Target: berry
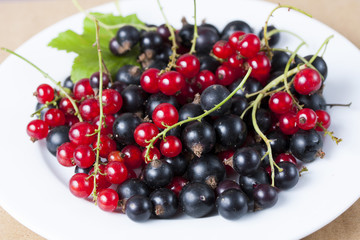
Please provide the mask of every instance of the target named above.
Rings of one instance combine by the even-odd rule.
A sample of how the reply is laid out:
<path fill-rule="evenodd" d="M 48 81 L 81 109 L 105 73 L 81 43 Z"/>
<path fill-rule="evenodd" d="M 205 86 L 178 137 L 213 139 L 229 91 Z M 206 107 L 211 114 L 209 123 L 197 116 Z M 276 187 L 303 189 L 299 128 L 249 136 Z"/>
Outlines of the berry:
<path fill-rule="evenodd" d="M 307 68 L 300 71 L 295 75 L 294 80 L 294 87 L 297 92 L 303 95 L 307 95 L 315 92 L 315 91 L 319 90 L 322 84 L 322 82 L 320 74 L 315 70 L 310 68 Z"/>
<path fill-rule="evenodd" d="M 246 214 L 248 210 L 247 197 L 241 190 L 237 189 L 229 189 L 218 196 L 216 200 L 216 206 L 219 214 L 226 219 L 231 220 L 239 219 L 242 216 Z"/>
<path fill-rule="evenodd" d="M 115 210 L 117 207 L 117 206 L 119 199 L 118 195 L 116 191 L 112 189 L 104 189 L 98 192 L 98 199 L 97 203 L 100 208 L 101 209 L 105 211 L 111 212 Z"/>
<path fill-rule="evenodd" d="M 135 128 L 141 124 L 141 120 L 139 117 L 132 113 L 124 113 L 115 119 L 115 120 L 112 127 L 112 131 L 115 139 L 118 143 L 127 145 L 135 143 L 134 134 Z"/>
<path fill-rule="evenodd" d="M 59 104 L 59 106 L 60 110 L 61 110 L 66 114 L 71 114 L 71 115 L 75 113 L 75 111 L 74 107 L 71 102 L 69 98 L 62 98 Z"/>
<path fill-rule="evenodd" d="M 96 158 L 95 153 L 89 145 L 81 145 L 77 147 L 76 148 L 73 153 L 73 157 L 74 161 L 78 167 L 83 168 L 87 168 L 91 167 L 94 163 Z"/>
<path fill-rule="evenodd" d="M 79 111 L 81 115 L 85 121 L 90 121 L 92 120 L 100 114 L 100 110 L 99 106 L 98 101 L 92 98 L 88 98 L 90 99 L 85 99 L 80 105 L 79 107 Z"/>
<path fill-rule="evenodd" d="M 331 119 L 329 114 L 326 111 L 322 110 L 315 111 L 315 112 L 317 116 L 317 122 L 322 125 L 325 129 L 328 129 L 331 123 Z M 324 131 L 322 130 L 324 129 L 319 126 L 318 126 L 314 129 L 317 131 Z"/>
<path fill-rule="evenodd" d="M 272 95 L 269 100 L 269 107 L 273 113 L 282 114 L 289 112 L 292 108 L 293 106 L 293 102 L 291 96 L 286 92 L 281 91 Z"/>
<path fill-rule="evenodd" d="M 224 59 L 228 58 L 229 57 L 235 52 L 230 43 L 224 40 L 220 40 L 214 44 L 212 50 L 214 55 L 219 58 Z"/>
<path fill-rule="evenodd" d="M 235 69 L 231 67 L 225 65 L 221 65 L 217 68 L 216 73 L 216 78 L 217 84 L 223 85 L 226 86 L 232 84 L 236 79 Z"/>
<path fill-rule="evenodd" d="M 183 176 L 186 171 L 187 170 L 189 161 L 188 160 L 183 154 L 180 154 L 174 157 L 165 157 L 164 160 L 165 161 L 169 164 L 170 164 L 171 167 L 175 176 Z"/>
<path fill-rule="evenodd" d="M 175 157 L 181 153 L 182 149 L 182 145 L 181 140 L 174 136 L 168 136 L 160 142 L 160 150 L 162 155 L 166 157 Z"/>
<path fill-rule="evenodd" d="M 299 172 L 297 168 L 293 163 L 287 162 L 281 162 L 277 165 L 282 169 L 281 173 L 276 167 L 275 172 L 275 186 L 280 189 L 282 190 L 286 190 L 291 188 L 295 186 L 297 183 L 299 179 Z"/>
<path fill-rule="evenodd" d="M 245 148 L 240 148 L 236 150 L 233 156 L 233 167 L 235 171 L 241 175 L 250 175 L 254 173 L 258 168 L 260 166 L 261 158 L 259 154 L 254 148 L 248 147 L 243 147 Z"/>
<path fill-rule="evenodd" d="M 216 137 L 218 142 L 225 147 L 239 147 L 245 142 L 247 135 L 247 129 L 246 125 L 242 119 L 235 115 L 225 115 L 215 120 L 214 124 L 214 128 L 216 132 Z"/>
<path fill-rule="evenodd" d="M 249 196 L 253 196 L 253 194 L 255 187 L 261 184 L 270 184 L 270 179 L 268 174 L 264 169 L 260 167 L 250 175 L 244 176 L 246 175 L 240 175 L 239 179 L 239 183 L 242 190 Z"/>
<path fill-rule="evenodd" d="M 128 145 L 124 147 L 121 152 L 123 156 L 123 159 L 125 164 L 128 169 L 135 169 L 141 167 L 142 163 L 143 165 L 142 153 L 138 146 L 132 145 Z"/>
<path fill-rule="evenodd" d="M 256 207 L 260 209 L 264 209 L 269 208 L 273 206 L 277 203 L 278 199 L 278 194 L 277 190 L 273 187 L 267 184 L 259 184 L 254 190 L 253 196 Z"/>
<path fill-rule="evenodd" d="M 178 197 L 181 191 L 186 184 L 188 184 L 188 180 L 184 178 L 179 176 L 175 176 L 170 184 L 165 187 L 167 188 L 174 192 L 176 195 Z"/>
<path fill-rule="evenodd" d="M 297 114 L 296 115 L 297 123 L 298 127 L 304 130 L 309 130 L 314 128 L 317 122 L 317 117 L 316 113 L 312 109 L 306 108 L 299 110 Z"/>
<path fill-rule="evenodd" d="M 129 25 L 127 25 L 118 29 L 116 36 L 116 40 L 119 46 L 116 48 L 116 52 L 120 55 L 124 54 L 132 49 L 138 42 L 140 38 L 140 34 L 138 30 L 134 27 Z"/>
<path fill-rule="evenodd" d="M 91 144 L 95 141 L 96 135 L 94 134 L 95 132 L 95 128 L 92 124 L 85 122 L 80 122 L 75 124 L 70 128 L 69 133 L 69 138 L 71 142 L 77 145 L 87 145 Z"/>
<path fill-rule="evenodd" d="M 119 199 L 122 200 L 126 200 L 136 195 L 144 196 L 148 196 L 150 194 L 150 190 L 148 186 L 147 186 L 145 182 L 139 179 L 135 178 L 136 179 L 128 179 L 119 185 L 118 186 L 116 190 L 119 196 Z"/>
<path fill-rule="evenodd" d="M 112 161 L 107 164 L 105 168 L 105 172 L 106 180 L 109 182 L 113 184 L 120 184 L 126 180 L 128 175 L 128 172 L 126 167 L 124 163 L 115 161 Z"/>
<path fill-rule="evenodd" d="M 179 72 L 171 71 L 170 71 L 161 75 L 159 79 L 159 87 L 160 91 L 166 95 L 173 95 L 180 91 L 185 85 L 186 84 L 185 79 Z"/>
<path fill-rule="evenodd" d="M 297 132 L 299 128 L 297 122 L 296 114 L 291 112 L 289 112 L 284 114 L 279 117 L 279 127 L 282 132 L 287 135 L 292 135 Z"/>
<path fill-rule="evenodd" d="M 75 165 L 75 162 L 73 161 L 73 157 L 75 149 L 76 149 L 76 145 L 70 142 L 65 142 L 67 143 L 64 143 L 57 148 L 56 157 L 58 161 L 61 165 L 66 167 L 70 167 Z"/>
<path fill-rule="evenodd" d="M 254 34 L 250 33 L 242 36 L 242 38 L 237 44 L 236 48 L 243 57 L 247 58 L 254 57 L 260 50 L 260 39 Z"/>
<path fill-rule="evenodd" d="M 235 182 L 235 181 L 227 179 L 221 181 L 218 185 L 215 190 L 217 195 L 219 195 L 226 191 L 230 189 L 234 189 L 241 190 L 240 185 Z"/>
<path fill-rule="evenodd" d="M 86 198 L 92 193 L 94 186 L 94 182 L 93 177 L 89 177 L 89 175 L 84 173 L 78 173 L 74 175 L 73 175 L 70 180 L 69 183 L 69 188 L 72 194 L 80 198 Z"/>
<path fill-rule="evenodd" d="M 221 39 L 228 40 L 231 35 L 235 32 L 241 31 L 242 32 L 247 33 L 251 33 L 252 31 L 251 27 L 245 22 L 240 20 L 236 20 L 230 22 L 226 25 L 221 33 Z"/>
<path fill-rule="evenodd" d="M 107 159 L 109 162 L 113 161 L 124 162 L 124 154 L 123 154 L 119 151 L 115 150 L 115 151 L 110 152 L 107 158 Z"/>
<path fill-rule="evenodd" d="M 105 165 L 99 165 L 99 169 L 96 175 L 97 192 L 103 189 L 105 189 L 111 186 L 111 184 L 107 179 L 105 175 Z M 94 168 L 93 168 L 89 171 L 89 175 L 93 174 L 94 170 Z"/>
<path fill-rule="evenodd" d="M 233 32 L 230 36 L 228 40 L 229 43 L 233 49 L 236 49 L 240 41 L 241 38 L 242 40 L 242 35 L 243 37 L 246 33 L 242 31 L 235 31 L 237 32 Z"/>
<path fill-rule="evenodd" d="M 92 74 L 89 79 L 90 85 L 93 89 L 99 89 L 100 79 L 100 72 L 96 72 Z M 107 88 L 110 82 L 109 76 L 105 73 L 102 73 L 103 88 Z"/>
<path fill-rule="evenodd" d="M 50 130 L 46 138 L 46 145 L 48 150 L 52 155 L 56 156 L 56 152 L 58 147 L 64 143 L 70 141 L 69 136 L 69 127 L 65 126 L 59 126 Z"/>
<path fill-rule="evenodd" d="M 274 34 L 269 38 L 268 42 L 270 47 L 272 47 L 278 43 L 280 39 L 280 33 L 278 32 Z M 269 33 L 271 31 L 277 29 L 272 25 L 268 25 L 267 28 L 267 33 Z M 264 28 L 262 28 L 262 29 L 259 33 L 259 35 L 258 33 L 260 39 L 263 39 L 264 37 Z M 267 36 L 268 38 L 268 35 Z"/>
<path fill-rule="evenodd" d="M 159 188 L 161 189 L 157 189 L 151 193 L 149 197 L 152 203 L 153 207 L 153 215 L 157 217 L 162 219 L 166 219 L 170 218 L 176 214 L 178 206 L 178 202 L 176 194 L 170 190 L 165 188 Z"/>
<path fill-rule="evenodd" d="M 168 185 L 172 180 L 173 176 L 172 168 L 171 167 L 167 162 L 156 159 L 152 160 L 148 165 L 147 164 L 144 170 L 144 180 L 147 184 L 150 187 L 154 189 L 164 187 Z"/>
<path fill-rule="evenodd" d="M 97 141 L 94 141 L 93 143 L 93 147 L 94 149 L 99 148 L 99 156 L 103 158 L 107 158 L 110 152 L 115 151 L 116 149 L 116 143 L 113 139 L 106 135 L 102 134 L 101 133 L 100 139 L 100 143 L 98 146 Z"/>
<path fill-rule="evenodd" d="M 134 132 L 134 136 L 135 142 L 139 145 L 143 147 L 145 147 L 149 144 L 148 141 L 149 141 L 159 133 L 159 131 L 155 125 L 151 123 L 141 123 L 141 124 L 137 126 Z"/>
<path fill-rule="evenodd" d="M 161 159 L 162 156 L 160 152 L 157 147 L 153 147 L 151 148 L 150 148 L 148 156 L 151 162 L 153 160 L 155 159 L 153 158 L 160 159 Z M 143 162 L 145 162 L 149 161 L 148 159 L 145 159 L 146 151 L 146 149 L 144 149 L 141 154 L 141 158 Z"/>
<path fill-rule="evenodd" d="M 314 161 L 319 154 L 321 155 L 321 149 L 323 145 L 323 143 L 322 136 L 316 131 L 312 129 L 307 131 L 303 130 L 300 130 L 291 137 L 290 144 L 290 150 L 293 155 L 298 159 L 306 163 Z"/>
<path fill-rule="evenodd" d="M 195 56 L 190 54 L 184 54 L 179 57 L 176 62 L 176 66 L 177 66 L 176 70 L 185 77 L 187 78 L 191 78 L 195 77 L 198 73 L 200 69 L 200 63 L 199 59 Z"/>
<path fill-rule="evenodd" d="M 38 102 L 44 104 L 47 102 L 51 102 L 54 98 L 55 94 L 54 90 L 50 85 L 46 84 L 42 84 L 40 85 L 39 85 L 34 94 L 37 98 Z"/>
<path fill-rule="evenodd" d="M 275 160 L 276 163 L 285 162 L 289 162 L 295 165 L 297 165 L 296 159 L 295 158 L 292 154 L 288 153 L 282 153 L 278 155 Z"/>
<path fill-rule="evenodd" d="M 247 59 L 247 62 L 252 69 L 250 76 L 254 78 L 264 85 L 269 77 L 271 68 L 271 63 L 268 57 L 265 55 L 259 53 L 254 56 Z"/>
<path fill-rule="evenodd" d="M 87 97 L 94 96 L 94 92 L 90 84 L 90 83 L 89 79 L 85 78 L 86 79 L 82 79 L 75 83 L 73 90 L 74 97 L 76 100 L 80 100 Z"/>
<path fill-rule="evenodd" d="M 121 109 L 123 102 L 121 95 L 116 90 L 110 89 L 105 89 L 102 94 L 103 113 L 106 114 L 114 114 L 118 112 Z"/>
<path fill-rule="evenodd" d="M 105 115 L 105 117 L 102 121 L 101 135 L 102 134 L 106 135 L 113 134 L 113 125 L 115 121 L 115 117 L 112 115 Z M 96 129 L 98 129 L 100 122 L 100 116 L 98 116 L 93 119 L 92 123 Z"/>
<path fill-rule="evenodd" d="M 216 84 L 216 78 L 214 74 L 211 71 L 207 70 L 203 70 L 196 76 L 195 83 L 196 85 L 199 90 L 200 94 L 201 93 L 208 87 L 212 85 Z"/>
<path fill-rule="evenodd" d="M 150 93 L 155 93 L 159 92 L 159 88 L 158 84 L 159 80 L 159 77 L 160 69 L 150 68 L 143 72 L 142 76 L 141 74 L 140 82 L 141 86 L 144 91 Z"/>
<path fill-rule="evenodd" d="M 124 83 L 128 85 L 132 84 L 137 85 L 141 84 L 140 83 L 140 78 L 142 74 L 142 72 L 139 66 L 131 65 L 130 65 L 126 64 L 128 65 L 123 65 L 117 72 L 115 76 L 115 81 L 118 82 Z"/>
<path fill-rule="evenodd" d="M 209 87 L 205 89 L 201 95 L 200 100 L 200 104 L 203 110 L 207 110 L 207 111 L 211 109 L 221 102 L 230 95 L 230 94 L 229 90 L 224 87 L 224 86 L 216 84 L 216 85 L 209 86 Z M 223 115 L 228 111 L 230 110 L 231 105 L 231 101 L 226 101 L 220 108 L 213 112 L 208 115 L 211 116 L 219 116 Z"/>
<path fill-rule="evenodd" d="M 43 139 L 47 137 L 49 130 L 48 124 L 45 121 L 38 119 L 34 120 L 32 120 L 27 126 L 27 133 L 30 137 L 32 141 Z"/>
<path fill-rule="evenodd" d="M 151 202 L 149 198 L 145 196 L 139 195 L 135 195 L 127 200 L 125 210 L 126 215 L 132 220 L 136 222 L 143 222 L 149 219 L 153 211 L 153 207 Z"/>
<path fill-rule="evenodd" d="M 179 115 L 177 109 L 172 105 L 168 103 L 160 103 L 154 110 L 152 115 L 152 119 L 157 127 L 164 129 L 168 126 L 171 126 L 178 122 Z"/>
<path fill-rule="evenodd" d="M 141 86 L 135 85 L 129 85 L 121 92 L 121 96 L 123 101 L 122 108 L 121 108 L 123 112 L 129 112 L 133 113 L 137 112 L 142 111 L 143 107 L 144 107 L 144 103 L 146 99 L 146 95 L 144 91 L 142 90 Z"/>

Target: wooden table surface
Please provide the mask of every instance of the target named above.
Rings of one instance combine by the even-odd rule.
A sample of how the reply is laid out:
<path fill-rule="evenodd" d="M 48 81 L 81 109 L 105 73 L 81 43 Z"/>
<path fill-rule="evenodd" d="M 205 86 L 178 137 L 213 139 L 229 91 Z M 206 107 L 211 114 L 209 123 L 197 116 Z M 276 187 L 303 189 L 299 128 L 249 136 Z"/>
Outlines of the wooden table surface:
<path fill-rule="evenodd" d="M 15 49 L 38 32 L 64 18 L 78 12 L 70 0 L 0 0 L 0 46 L 4 46 L 11 49 Z M 303 0 L 299 1 L 293 0 L 269 0 L 270 2 L 287 4 L 295 6 L 313 15 L 313 17 L 328 25 L 342 34 L 359 48 L 360 46 L 360 31 L 359 27 L 360 21 L 360 0 L 334 0 L 330 1 L 324 0 Z M 331 223 L 316 232 L 305 238 L 305 240 L 316 240 L 320 239 L 333 240 L 360 240 L 360 199 L 354 205 Z M 24 240 L 32 240 L 44 238 L 23 226 L 8 214 L 5 210 L 0 207 L 0 239 L 13 240 L 11 239 Z M 108 0 L 79 0 L 80 4 L 86 9 L 108 2 Z M 0 63 L 6 58 L 8 54 L 0 53 Z"/>

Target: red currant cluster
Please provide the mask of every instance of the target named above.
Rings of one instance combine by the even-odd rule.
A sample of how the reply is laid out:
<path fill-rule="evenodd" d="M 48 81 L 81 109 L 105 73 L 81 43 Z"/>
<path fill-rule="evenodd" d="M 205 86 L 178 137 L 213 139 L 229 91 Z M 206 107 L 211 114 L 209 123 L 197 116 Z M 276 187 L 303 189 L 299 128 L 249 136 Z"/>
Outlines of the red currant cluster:
<path fill-rule="evenodd" d="M 134 26 L 125 26 L 119 29 L 116 36 L 109 44 L 111 52 L 120 57 L 139 44 L 141 51 L 139 61 L 143 68 L 129 65 L 122 66 L 114 77 L 103 71 L 74 83 L 67 78 L 58 92 L 46 84 L 39 85 L 34 95 L 39 99 L 35 115 L 40 117 L 27 125 L 27 132 L 33 141 L 46 138 L 47 148 L 57 159 L 60 164 L 66 167 L 75 167 L 75 173 L 69 182 L 70 191 L 77 197 L 87 198 L 91 195 L 103 211 L 112 211 L 119 208 L 135 221 L 144 221 L 151 217 L 170 218 L 178 212 L 179 205 L 186 214 L 195 217 L 202 217 L 210 213 L 215 207 L 221 216 L 228 219 L 237 219 L 247 212 L 271 207 L 277 202 L 279 190 L 290 189 L 297 184 L 301 167 L 298 161 L 310 162 L 323 155 L 322 148 L 323 140 L 317 131 L 329 133 L 330 115 L 325 111 L 326 104 L 321 92 L 327 73 L 326 62 L 320 57 L 311 55 L 302 58 L 296 52 L 271 50 L 272 45 L 277 44 L 280 34 L 274 26 L 268 26 L 272 33 L 266 41 L 262 40 L 264 31 L 257 36 L 244 21 L 232 21 L 220 32 L 212 24 L 194 25 L 186 24 L 177 31 L 168 25 L 160 25 L 156 31 L 138 31 Z"/>

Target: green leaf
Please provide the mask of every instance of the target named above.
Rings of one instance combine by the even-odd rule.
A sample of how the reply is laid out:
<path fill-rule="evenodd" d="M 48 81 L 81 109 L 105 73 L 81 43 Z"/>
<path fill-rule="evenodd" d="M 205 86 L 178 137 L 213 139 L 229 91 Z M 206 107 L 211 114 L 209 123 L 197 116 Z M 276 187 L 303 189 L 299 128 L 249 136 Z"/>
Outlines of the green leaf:
<path fill-rule="evenodd" d="M 74 83 L 83 78 L 88 78 L 95 72 L 99 71 L 99 66 L 97 49 L 95 44 L 96 40 L 96 32 L 94 20 L 85 17 L 83 24 L 83 33 L 79 34 L 69 30 L 61 33 L 48 44 L 51 47 L 68 52 L 73 52 L 79 54 L 74 60 L 71 73 L 71 78 Z M 120 67 L 127 64 L 138 65 L 137 61 L 137 57 L 139 53 L 139 49 L 135 48 L 127 54 L 121 57 L 115 56 L 110 52 L 108 45 L 110 40 L 115 36 L 117 29 L 105 29 L 104 27 L 100 27 L 99 37 L 100 41 L 100 46 L 105 64 L 110 73 L 114 75 Z M 107 25 L 128 24 L 137 24 L 144 25 L 144 23 L 139 20 L 135 14 L 124 16 L 116 16 L 112 14 L 90 13 L 94 16 L 101 22 Z"/>

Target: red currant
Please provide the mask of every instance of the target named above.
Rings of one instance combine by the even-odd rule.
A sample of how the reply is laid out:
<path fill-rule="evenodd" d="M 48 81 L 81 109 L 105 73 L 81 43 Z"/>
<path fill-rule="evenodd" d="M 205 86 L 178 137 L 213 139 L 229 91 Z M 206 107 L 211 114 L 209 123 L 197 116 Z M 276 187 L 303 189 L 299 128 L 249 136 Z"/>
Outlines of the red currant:
<path fill-rule="evenodd" d="M 256 54 L 255 56 L 248 59 L 247 58 L 247 62 L 252 69 L 250 76 L 254 78 L 260 82 L 264 85 L 265 85 L 268 78 L 269 78 L 271 67 L 271 63 L 268 57 L 265 55 L 258 53 L 260 54 Z"/>
<path fill-rule="evenodd" d="M 105 189 L 111 186 L 111 184 L 107 179 L 105 175 L 105 165 L 99 165 L 99 170 L 96 175 L 96 179 L 97 191 L 99 191 L 103 189 Z M 94 168 L 92 168 L 89 173 L 90 175 L 94 172 Z"/>
<path fill-rule="evenodd" d="M 233 68 L 241 68 L 243 66 L 244 60 L 244 59 L 239 57 L 237 54 L 234 54 L 230 56 L 223 64 L 226 66 L 232 67 Z"/>
<path fill-rule="evenodd" d="M 140 81 L 141 86 L 145 92 L 151 93 L 155 93 L 159 92 L 159 88 L 158 84 L 159 80 L 159 77 L 160 69 L 150 68 L 143 72 Z"/>
<path fill-rule="evenodd" d="M 281 91 L 272 95 L 269 100 L 269 107 L 273 113 L 282 114 L 289 112 L 292 108 L 293 106 L 293 102 L 291 96 L 286 92 Z"/>
<path fill-rule="evenodd" d="M 182 144 L 179 138 L 178 138 L 174 136 L 168 136 L 163 140 L 161 141 L 160 146 L 160 153 L 166 157 L 174 157 L 180 154 L 182 150 Z"/>
<path fill-rule="evenodd" d="M 78 117 L 77 117 L 73 115 L 66 115 L 65 118 L 65 124 L 69 126 L 70 127 L 71 127 L 75 124 L 79 122 L 79 121 Z"/>
<path fill-rule="evenodd" d="M 40 85 L 39 85 L 34 94 L 36 96 L 39 103 L 44 104 L 47 102 L 51 102 L 54 98 L 55 94 L 54 90 L 50 85 L 46 84 L 42 84 Z"/>
<path fill-rule="evenodd" d="M 113 184 L 120 184 L 126 180 L 128 175 L 128 172 L 126 167 L 124 163 L 119 162 L 115 161 L 112 161 L 107 164 L 105 168 L 105 174 L 107 181 Z"/>
<path fill-rule="evenodd" d="M 236 80 L 236 74 L 234 68 L 224 65 L 222 65 L 218 67 L 216 71 L 216 79 L 218 84 L 226 86 L 231 84 L 232 83 Z"/>
<path fill-rule="evenodd" d="M 118 112 L 121 108 L 123 103 L 122 97 L 121 97 L 120 93 L 115 90 L 111 89 L 105 89 L 102 94 L 102 96 L 103 110 L 104 114 L 114 114 Z"/>
<path fill-rule="evenodd" d="M 71 142 L 77 145 L 88 145 L 94 142 L 94 141 L 96 137 L 95 133 L 95 129 L 93 125 L 87 122 L 78 122 L 71 127 L 69 131 L 69 138 Z"/>
<path fill-rule="evenodd" d="M 94 96 L 94 92 L 90 84 L 89 79 L 85 78 L 80 80 L 76 83 L 75 84 L 73 90 L 74 97 L 76 100 L 80 100 L 89 96 Z"/>
<path fill-rule="evenodd" d="M 304 108 L 304 109 L 299 110 L 296 116 L 297 120 L 298 127 L 304 130 L 309 130 L 315 127 L 315 126 L 317 122 L 317 117 L 316 112 L 309 108 Z"/>
<path fill-rule="evenodd" d="M 27 133 L 30 137 L 32 141 L 34 141 L 42 139 L 47 137 L 48 132 L 49 128 L 47 123 L 45 121 L 38 119 L 34 120 L 32 120 L 27 126 Z"/>
<path fill-rule="evenodd" d="M 184 54 L 179 57 L 176 62 L 176 66 L 177 66 L 176 70 L 180 73 L 187 78 L 191 78 L 195 77 L 198 73 L 200 69 L 200 63 L 199 59 L 195 56 L 190 54 Z"/>
<path fill-rule="evenodd" d="M 180 94 L 177 95 L 176 98 L 179 104 L 183 105 L 187 103 L 192 102 L 196 94 L 197 92 L 198 94 L 198 88 L 195 84 L 187 83 L 186 83 L 184 87 L 181 90 Z"/>
<path fill-rule="evenodd" d="M 173 95 L 180 91 L 185 85 L 186 83 L 185 78 L 178 72 L 174 71 L 170 71 L 161 75 L 159 79 L 159 88 L 162 93 L 166 95 Z"/>
<path fill-rule="evenodd" d="M 144 162 L 141 156 L 141 151 L 138 146 L 132 145 L 128 145 L 124 147 L 121 152 L 122 152 L 124 161 L 125 164 L 128 169 L 135 169 L 141 167 L 141 166 L 143 163 Z"/>
<path fill-rule="evenodd" d="M 157 127 L 154 124 L 150 123 L 142 123 L 135 129 L 134 134 L 134 136 L 135 142 L 139 145 L 143 147 L 145 147 L 148 145 L 148 141 L 149 141 L 159 133 L 159 131 Z"/>
<path fill-rule="evenodd" d="M 77 146 L 73 154 L 74 161 L 78 167 L 83 168 L 87 168 L 91 167 L 94 163 L 96 158 L 95 153 L 92 148 L 88 145 L 79 145 L 81 146 Z"/>
<path fill-rule="evenodd" d="M 219 58 L 224 59 L 225 59 L 231 56 L 235 51 L 230 44 L 230 43 L 224 40 L 220 40 L 214 44 L 212 50 L 214 55 Z"/>
<path fill-rule="evenodd" d="M 243 57 L 247 58 L 254 57 L 260 50 L 260 40 L 257 35 L 256 35 L 252 33 L 247 33 L 249 34 L 245 34 L 241 40 L 238 43 L 236 47 L 236 48 Z"/>
<path fill-rule="evenodd" d="M 79 111 L 81 115 L 85 121 L 90 121 L 100 114 L 100 110 L 99 105 L 97 100 L 96 100 L 92 98 L 88 98 L 90 99 L 86 99 L 80 104 L 79 109 Z"/>
<path fill-rule="evenodd" d="M 179 115 L 177 110 L 172 104 L 168 103 L 160 103 L 154 110 L 152 114 L 152 119 L 157 127 L 164 129 L 168 126 L 171 126 L 178 122 Z"/>
<path fill-rule="evenodd" d="M 292 154 L 288 153 L 282 153 L 278 155 L 275 160 L 276 163 L 285 162 L 290 162 L 297 166 L 297 162 L 295 158 Z"/>
<path fill-rule="evenodd" d="M 62 98 L 59 104 L 59 108 L 66 114 L 70 114 L 71 115 L 75 113 L 75 110 L 70 100 L 68 99 L 70 98 Z"/>
<path fill-rule="evenodd" d="M 197 76 L 195 80 L 195 83 L 198 88 L 200 93 L 201 93 L 208 87 L 217 83 L 216 78 L 214 74 L 211 71 L 207 70 L 202 70 Z"/>
<path fill-rule="evenodd" d="M 114 151 L 110 152 L 107 158 L 107 159 L 109 162 L 113 161 L 124 162 L 124 154 L 119 151 L 115 150 L 117 151 Z"/>
<path fill-rule="evenodd" d="M 326 111 L 322 110 L 315 111 L 315 112 L 317 116 L 317 122 L 322 124 L 321 125 L 326 129 L 328 129 L 331 123 L 331 119 L 329 114 Z M 318 131 L 323 131 L 323 130 L 320 126 L 316 126 L 315 130 Z"/>
<path fill-rule="evenodd" d="M 151 162 L 154 158 L 158 159 L 161 159 L 162 156 L 159 150 L 157 149 L 159 148 L 154 147 L 152 148 L 150 148 L 149 153 L 149 157 Z M 142 152 L 141 157 L 144 162 L 148 161 L 145 158 L 146 150 L 145 148 Z"/>
<path fill-rule="evenodd" d="M 64 112 L 59 109 L 53 108 L 51 108 L 45 113 L 44 118 L 45 122 L 51 127 L 53 127 L 65 125 L 66 119 L 65 121 L 65 116 Z"/>
<path fill-rule="evenodd" d="M 294 87 L 297 92 L 303 95 L 307 95 L 312 93 L 320 89 L 322 83 L 320 74 L 315 70 L 310 68 L 307 68 L 300 71 L 295 75 L 294 80 Z"/>
<path fill-rule="evenodd" d="M 74 175 L 73 175 L 69 182 L 69 188 L 72 194 L 80 198 L 86 198 L 92 193 L 94 186 L 94 182 L 93 177 L 89 177 L 89 175 L 84 173 L 78 173 Z"/>
<path fill-rule="evenodd" d="M 98 147 L 99 148 L 99 153 L 100 157 L 105 158 L 107 158 L 110 152 L 115 151 L 116 149 L 116 142 L 108 136 L 103 134 L 101 134 L 100 138 L 100 142 L 99 147 L 96 140 L 95 142 L 94 140 L 93 147 L 94 149 Z"/>
<path fill-rule="evenodd" d="M 115 117 L 112 115 L 105 115 L 105 117 L 102 122 L 101 134 L 108 135 L 113 133 L 113 124 L 115 120 Z M 98 116 L 94 118 L 92 123 L 93 123 L 96 128 L 97 129 L 98 129 L 100 122 L 100 116 Z"/>
<path fill-rule="evenodd" d="M 231 45 L 233 49 L 237 49 L 236 48 L 240 41 L 243 37 L 245 34 L 245 32 L 241 31 L 237 31 L 233 33 L 232 33 L 228 40 L 230 45 Z"/>
<path fill-rule="evenodd" d="M 291 112 L 289 112 L 280 116 L 279 121 L 279 127 L 282 132 L 287 135 L 291 135 L 295 134 L 298 130 L 296 114 Z"/>
<path fill-rule="evenodd" d="M 100 208 L 101 209 L 105 211 L 111 212 L 115 210 L 117 207 L 119 199 L 119 197 L 116 191 L 112 189 L 104 189 L 98 192 L 98 199 L 97 203 Z"/>
<path fill-rule="evenodd" d="M 73 160 L 73 156 L 76 146 L 76 145 L 70 142 L 65 142 L 67 143 L 64 143 L 57 148 L 56 157 L 58 161 L 61 165 L 66 167 L 70 167 L 75 165 L 75 163 Z"/>

